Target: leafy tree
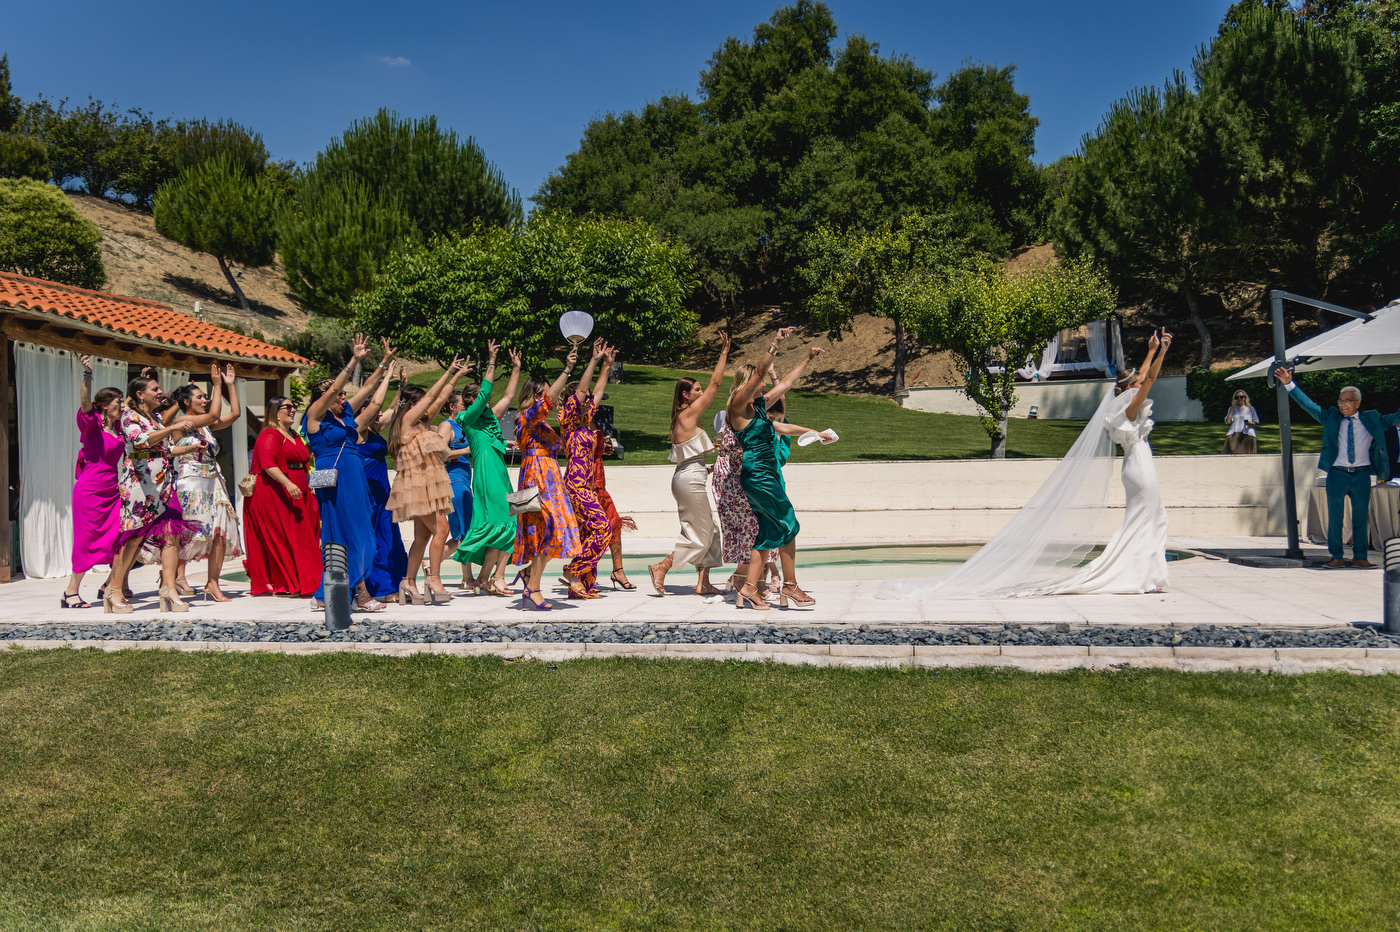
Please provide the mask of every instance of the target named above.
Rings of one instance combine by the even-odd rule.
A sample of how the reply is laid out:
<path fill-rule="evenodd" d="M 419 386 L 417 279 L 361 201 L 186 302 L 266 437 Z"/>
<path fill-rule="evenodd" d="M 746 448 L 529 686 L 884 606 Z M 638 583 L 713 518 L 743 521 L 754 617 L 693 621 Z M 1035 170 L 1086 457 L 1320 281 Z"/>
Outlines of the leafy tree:
<path fill-rule="evenodd" d="M 907 353 L 907 331 L 913 311 L 923 305 L 909 306 L 910 283 L 942 275 L 977 251 L 972 233 L 959 228 L 956 215 L 909 213 L 892 223 L 888 221 L 873 229 L 842 232 L 826 226 L 819 227 L 808 240 L 809 259 L 801 271 L 813 293 L 806 306 L 813 320 L 838 341 L 843 331 L 851 331 L 855 315 L 864 313 L 890 320 L 894 326 L 894 392 L 903 391 Z"/>
<path fill-rule="evenodd" d="M 1219 288 L 1237 273 L 1234 225 L 1240 194 L 1229 182 L 1244 170 L 1228 164 L 1222 151 L 1240 152 L 1238 145 L 1222 150 L 1210 144 L 1201 120 L 1201 104 L 1179 73 L 1161 90 L 1142 87 L 1116 103 L 1096 133 L 1086 138 L 1052 224 L 1055 241 L 1062 256 L 1095 258 L 1118 286 L 1137 299 L 1176 294 L 1184 301 L 1200 339 L 1199 366 L 1209 367 L 1212 356 L 1211 335 L 1199 307 L 1201 292 Z"/>
<path fill-rule="evenodd" d="M 320 235 L 336 238 L 338 257 L 357 269 L 380 269 L 389 255 L 388 237 L 371 234 L 407 227 L 411 240 L 421 245 L 442 234 L 469 234 L 477 224 L 502 225 L 517 223 L 522 215 L 520 198 L 473 140 L 440 128 L 434 116 L 408 121 L 385 109 L 374 117 L 357 122 L 324 149 L 306 171 L 298 187 L 298 197 L 309 205 L 330 204 L 326 211 L 313 207 L 284 214 L 281 227 L 282 236 L 308 244 L 313 234 L 298 224 L 321 224 Z M 303 259 L 319 253 L 305 248 L 283 254 L 288 283 L 308 296 L 305 306 L 320 314 L 344 313 L 354 293 L 346 288 L 350 280 L 325 265 Z M 341 216 L 352 227 L 344 236 L 330 226 Z M 382 213 L 394 209 L 402 219 L 390 223 Z M 351 254 L 352 247 L 369 250 L 360 256 Z"/>
<path fill-rule="evenodd" d="M 100 251 L 101 235 L 97 227 L 76 211 L 63 193 L 55 187 L 31 179 L 0 179 L 0 269 L 84 288 L 97 289 L 104 285 L 106 278 Z"/>
<path fill-rule="evenodd" d="M 910 309 L 914 330 L 923 341 L 952 352 L 967 371 L 964 393 L 983 411 L 982 422 L 990 437 L 992 458 L 1005 458 L 1008 414 L 1016 403 L 1015 370 L 1060 330 L 1104 317 L 1114 309 L 1116 293 L 1105 277 L 1088 262 L 1071 262 L 1020 273 L 1007 272 L 1003 264 L 980 257 L 952 270 L 946 277 L 912 276 L 903 284 L 904 295 L 899 299 Z"/>
<path fill-rule="evenodd" d="M 277 201 L 265 177 L 248 177 L 226 156 L 218 156 L 194 166 L 160 188 L 154 200 L 155 227 L 163 235 L 195 250 L 215 257 L 228 283 L 244 310 L 250 306 L 229 267 L 230 262 L 245 266 L 262 266 L 271 262 L 275 246 L 274 219 Z"/>
<path fill-rule="evenodd" d="M 210 121 L 205 118 L 179 124 L 169 142 L 169 158 L 174 172 L 179 173 L 216 157 L 223 156 L 248 178 L 262 174 L 270 159 L 260 134 L 231 120 Z"/>
<path fill-rule="evenodd" d="M 112 190 L 120 198 L 126 199 L 139 208 L 150 209 L 155 195 L 160 186 L 174 177 L 178 173 L 169 154 L 177 132 L 166 119 L 156 120 L 149 114 L 133 107 L 119 125 L 114 144 L 119 173 L 112 184 Z"/>
<path fill-rule="evenodd" d="M 1193 65 L 1208 136 L 1202 144 L 1207 151 L 1238 152 L 1244 165 L 1240 220 L 1256 263 L 1256 275 L 1286 288 L 1326 298 L 1334 278 L 1347 264 L 1345 228 L 1356 201 L 1355 174 L 1359 153 L 1361 105 L 1364 81 L 1355 41 L 1344 32 L 1327 30 L 1285 9 L 1255 7 L 1239 12 L 1237 23 L 1224 30 Z"/>
<path fill-rule="evenodd" d="M 414 242 L 414 228 L 395 200 L 374 193 L 362 182 L 352 176 L 339 182 L 302 189 L 298 198 L 283 201 L 277 220 L 278 248 L 286 270 L 285 278 L 293 295 L 301 305 L 329 318 L 350 315 L 352 296 L 370 287 L 390 255 Z"/>
<path fill-rule="evenodd" d="M 687 343 L 698 326 L 698 318 L 683 305 L 694 285 L 687 250 L 660 238 L 646 222 L 538 215 L 517 229 L 481 226 L 471 236 L 436 237 L 428 246 L 394 254 L 373 288 L 355 297 L 356 330 L 390 337 L 407 355 L 444 362 L 455 354 L 480 353 L 490 337 L 520 349 L 528 363 L 537 364 L 563 343 L 557 320 L 566 309 L 582 309 L 594 315 L 595 332 L 630 354 L 653 359 Z"/>
<path fill-rule="evenodd" d="M 42 140 L 24 134 L 11 132 L 0 132 L 0 178 L 26 178 L 46 182 L 49 178 L 47 163 L 47 149 Z"/>
<path fill-rule="evenodd" d="M 56 183 L 61 186 L 71 179 L 80 179 L 86 192 L 97 197 L 106 197 L 123 168 L 117 144 L 117 136 L 120 119 L 119 113 L 102 102 L 89 97 L 87 105 L 69 111 L 62 101 L 47 123 L 44 139 L 48 147 L 50 170 Z"/>
<path fill-rule="evenodd" d="M 587 125 L 578 149 L 533 197 L 542 210 L 643 218 L 686 243 L 696 256 L 702 293 L 723 308 L 747 296 L 780 301 L 804 297 L 803 277 L 797 274 L 816 230 L 875 228 L 911 211 L 961 214 L 963 225 L 978 227 L 977 239 L 1000 252 L 1020 243 L 1033 227 L 1040 196 L 1040 178 L 1030 159 L 1036 121 L 1013 85 L 1013 69 L 969 65 L 941 84 L 906 56 L 882 56 L 877 44 L 857 35 L 834 49 L 837 26 L 823 3 L 804 0 L 779 9 L 746 40 L 731 37 L 712 55 L 700 77 L 700 100 L 670 95 L 631 113 L 608 115 Z"/>
<path fill-rule="evenodd" d="M 23 110 L 23 101 L 13 94 L 8 58 L 8 54 L 0 55 L 0 133 L 8 133 L 14 131 L 20 120 Z"/>

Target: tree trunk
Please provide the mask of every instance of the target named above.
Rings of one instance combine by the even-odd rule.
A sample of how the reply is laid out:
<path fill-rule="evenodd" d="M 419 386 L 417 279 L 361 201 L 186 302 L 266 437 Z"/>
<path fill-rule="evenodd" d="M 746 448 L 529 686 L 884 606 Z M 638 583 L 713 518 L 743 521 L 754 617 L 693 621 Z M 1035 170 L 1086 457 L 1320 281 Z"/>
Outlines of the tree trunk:
<path fill-rule="evenodd" d="M 247 311 L 251 310 L 244 294 L 238 284 L 224 258 L 218 257 L 217 262 L 227 281 L 238 300 L 243 310 Z"/>
<path fill-rule="evenodd" d="M 1007 450 L 1008 428 L 1008 411 L 1004 408 L 996 420 L 996 429 L 991 438 L 991 458 L 996 459 L 1005 459 Z"/>
<path fill-rule="evenodd" d="M 1210 334 L 1203 318 L 1200 314 L 1197 297 L 1193 290 L 1188 288 L 1184 292 L 1193 323 L 1197 330 L 1201 345 L 1198 365 L 1202 368 L 1208 369 L 1212 359 L 1212 344 Z"/>
<path fill-rule="evenodd" d="M 899 318 L 894 318 L 895 342 L 894 377 L 894 395 L 899 396 L 905 392 L 905 373 L 907 360 L 906 337 L 902 322 Z"/>

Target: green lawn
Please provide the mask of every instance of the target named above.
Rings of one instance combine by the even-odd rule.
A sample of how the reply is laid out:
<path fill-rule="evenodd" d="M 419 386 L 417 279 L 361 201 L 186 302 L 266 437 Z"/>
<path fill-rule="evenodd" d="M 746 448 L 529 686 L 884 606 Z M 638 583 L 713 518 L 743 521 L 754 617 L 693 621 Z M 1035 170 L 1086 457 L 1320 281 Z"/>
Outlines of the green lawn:
<path fill-rule="evenodd" d="M 1147 670 L 1038 676 L 1003 670 L 856 670 L 706 662 L 580 661 L 555 665 L 429 656 L 392 660 L 349 654 L 312 657 L 50 650 L 0 655 L 0 930 L 418 929 L 534 929 L 1371 930 L 1400 928 L 1393 855 L 1400 845 L 1400 677 L 1189 675 Z"/>
<path fill-rule="evenodd" d="M 834 428 L 842 440 L 830 446 L 815 445 L 794 451 L 793 462 L 987 458 L 990 443 L 977 417 L 926 413 L 903 409 L 888 398 L 798 391 L 790 399 L 792 421 L 817 429 Z M 667 463 L 670 409 L 675 379 L 687 375 L 708 379 L 708 373 L 627 365 L 625 385 L 609 385 L 608 394 L 626 450 L 625 463 L 640 465 Z M 1016 420 L 1010 423 L 1008 450 L 1012 457 L 1060 457 L 1066 453 L 1084 426 L 1082 421 Z M 1159 423 L 1151 438 L 1157 455 L 1220 453 L 1226 426 L 1214 423 Z M 1294 426 L 1294 448 L 1300 452 L 1320 450 L 1321 426 L 1310 423 Z M 1278 452 L 1277 426 L 1260 427 L 1260 453 Z M 731 381 L 729 377 L 703 423 L 711 430 L 711 418 L 722 409 Z M 427 372 L 411 378 L 414 383 L 430 388 L 439 373 Z M 505 383 L 503 379 L 494 395 L 498 399 Z"/>

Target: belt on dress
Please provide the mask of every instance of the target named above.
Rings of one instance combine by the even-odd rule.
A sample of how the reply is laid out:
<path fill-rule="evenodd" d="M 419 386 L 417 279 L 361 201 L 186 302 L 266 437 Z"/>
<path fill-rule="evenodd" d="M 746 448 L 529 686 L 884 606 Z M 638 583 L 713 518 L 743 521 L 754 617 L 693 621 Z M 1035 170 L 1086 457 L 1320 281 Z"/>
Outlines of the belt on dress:
<path fill-rule="evenodd" d="M 296 470 L 307 470 L 307 463 L 293 463 L 289 462 L 286 468 Z"/>

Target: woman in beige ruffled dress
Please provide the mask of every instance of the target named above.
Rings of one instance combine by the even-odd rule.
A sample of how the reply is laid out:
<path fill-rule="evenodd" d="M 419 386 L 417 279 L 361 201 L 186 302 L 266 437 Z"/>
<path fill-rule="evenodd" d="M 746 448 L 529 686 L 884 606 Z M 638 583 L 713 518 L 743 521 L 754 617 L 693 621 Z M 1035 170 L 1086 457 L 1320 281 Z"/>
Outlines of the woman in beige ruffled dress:
<path fill-rule="evenodd" d="M 429 424 L 431 413 L 437 411 L 453 389 L 454 381 L 470 367 L 457 358 L 429 392 L 410 385 L 402 389 L 389 429 L 388 447 L 395 460 L 396 473 L 386 506 L 392 512 L 395 523 L 413 520 L 414 539 L 408 551 L 407 571 L 399 589 L 400 604 L 424 604 L 430 598 L 433 604 L 450 602 L 451 596 L 442 583 L 439 573 L 446 543 L 447 522 L 441 519 L 453 511 L 451 482 L 445 467 L 448 450 L 447 441 Z M 417 589 L 416 576 L 426 550 L 428 554 L 427 598 Z"/>

